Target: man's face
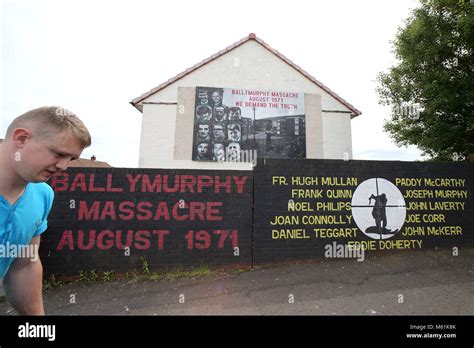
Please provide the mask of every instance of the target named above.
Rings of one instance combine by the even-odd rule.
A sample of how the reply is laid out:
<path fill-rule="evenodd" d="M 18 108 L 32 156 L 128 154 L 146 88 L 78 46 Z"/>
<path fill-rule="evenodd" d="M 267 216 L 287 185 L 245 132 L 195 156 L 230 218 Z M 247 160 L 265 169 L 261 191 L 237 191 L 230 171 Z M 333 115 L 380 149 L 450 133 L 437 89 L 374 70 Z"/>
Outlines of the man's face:
<path fill-rule="evenodd" d="M 239 160 L 240 156 L 240 147 L 239 143 L 230 143 L 228 146 L 228 155 L 230 160 Z"/>
<path fill-rule="evenodd" d="M 224 145 L 222 144 L 214 144 L 213 153 L 216 160 L 223 160 L 225 157 L 225 152 Z"/>
<path fill-rule="evenodd" d="M 229 115 L 229 119 L 234 119 L 236 120 L 240 118 L 240 112 L 237 110 L 230 110 Z"/>
<path fill-rule="evenodd" d="M 213 128 L 213 135 L 215 140 L 218 141 L 224 141 L 225 137 L 224 128 L 222 125 L 215 125 Z"/>
<path fill-rule="evenodd" d="M 44 182 L 50 179 L 53 174 L 67 170 L 71 160 L 79 158 L 83 149 L 79 144 L 70 131 L 63 131 L 54 135 L 54 131 L 50 138 L 39 139 L 32 134 L 32 137 L 27 139 L 23 144 L 17 145 L 16 151 L 13 155 L 14 167 L 18 175 L 26 182 Z"/>
<path fill-rule="evenodd" d="M 200 114 L 198 114 L 198 121 L 202 122 L 206 122 L 210 121 L 211 117 L 211 110 L 206 108 L 207 109 L 201 110 L 200 109 Z"/>
<path fill-rule="evenodd" d="M 208 102 L 208 96 L 207 92 L 203 91 L 204 92 L 199 92 L 198 97 L 199 95 L 200 103 L 203 104 L 207 104 Z"/>
<path fill-rule="evenodd" d="M 232 129 L 228 129 L 228 135 L 229 141 L 239 141 L 241 140 L 240 131 L 239 132 L 238 128 L 230 128 Z"/>
<path fill-rule="evenodd" d="M 220 105 L 221 103 L 221 98 L 222 100 L 220 93 L 216 91 L 213 92 L 211 97 L 214 104 L 215 105 Z"/>
<path fill-rule="evenodd" d="M 230 143 L 228 147 L 229 152 L 235 152 L 240 151 L 240 147 L 238 143 Z"/>
<path fill-rule="evenodd" d="M 207 138 L 209 135 L 209 125 L 203 124 L 198 126 L 198 133 L 200 138 Z"/>
<path fill-rule="evenodd" d="M 225 108 L 220 106 L 215 108 L 215 116 L 216 120 L 220 121 L 224 120 L 225 112 Z"/>
<path fill-rule="evenodd" d="M 201 157 L 201 158 L 206 156 L 208 152 L 208 144 L 206 143 L 200 143 L 197 148 L 198 156 Z"/>

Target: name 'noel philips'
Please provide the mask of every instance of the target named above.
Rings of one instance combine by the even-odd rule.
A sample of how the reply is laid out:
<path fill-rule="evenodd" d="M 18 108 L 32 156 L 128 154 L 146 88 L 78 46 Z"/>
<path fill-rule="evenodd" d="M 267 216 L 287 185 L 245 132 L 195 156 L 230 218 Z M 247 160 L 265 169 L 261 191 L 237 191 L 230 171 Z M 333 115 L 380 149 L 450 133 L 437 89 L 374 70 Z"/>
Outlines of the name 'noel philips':
<path fill-rule="evenodd" d="M 48 338 L 48 341 L 55 341 L 55 325 L 42 325 L 30 324 L 27 321 L 25 325 L 19 325 L 18 330 L 18 337 L 23 338 Z"/>

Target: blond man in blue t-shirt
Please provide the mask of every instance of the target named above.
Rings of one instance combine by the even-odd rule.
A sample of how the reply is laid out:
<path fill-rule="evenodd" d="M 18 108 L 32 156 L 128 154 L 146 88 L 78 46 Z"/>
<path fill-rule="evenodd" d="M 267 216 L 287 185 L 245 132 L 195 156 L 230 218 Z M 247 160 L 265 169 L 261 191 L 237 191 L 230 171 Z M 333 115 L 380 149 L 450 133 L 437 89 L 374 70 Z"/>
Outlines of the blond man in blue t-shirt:
<path fill-rule="evenodd" d="M 40 236 L 47 228 L 47 217 L 51 209 L 54 197 L 52 189 L 45 183 L 53 174 L 66 170 L 70 161 L 79 158 L 84 148 L 90 146 L 91 138 L 87 129 L 78 117 L 64 108 L 54 106 L 34 109 L 14 119 L 7 129 L 4 142 L 0 144 L 0 277 L 4 277 L 3 281 L 6 297 L 19 314 L 30 315 L 44 315 L 44 308 L 42 298 L 42 266 L 37 253 L 39 248 Z"/>

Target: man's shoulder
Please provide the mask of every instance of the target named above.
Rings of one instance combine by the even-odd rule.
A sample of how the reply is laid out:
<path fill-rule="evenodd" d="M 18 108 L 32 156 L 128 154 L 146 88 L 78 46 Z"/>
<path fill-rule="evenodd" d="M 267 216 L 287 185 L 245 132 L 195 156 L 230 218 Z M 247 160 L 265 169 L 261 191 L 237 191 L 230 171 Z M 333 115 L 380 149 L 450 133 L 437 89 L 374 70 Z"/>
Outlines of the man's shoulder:
<path fill-rule="evenodd" d="M 54 200 L 54 192 L 52 188 L 46 183 L 42 182 L 43 183 L 28 183 L 28 192 L 26 201 L 29 202 L 25 204 L 32 204 L 38 207 L 40 206 L 44 207 L 44 211 L 48 214 L 52 207 Z"/>
<path fill-rule="evenodd" d="M 48 183 L 40 182 L 42 183 L 29 183 L 30 189 L 36 194 L 37 194 L 48 197 L 49 198 L 53 198 L 54 196 L 54 192 L 50 185 L 46 184 Z"/>

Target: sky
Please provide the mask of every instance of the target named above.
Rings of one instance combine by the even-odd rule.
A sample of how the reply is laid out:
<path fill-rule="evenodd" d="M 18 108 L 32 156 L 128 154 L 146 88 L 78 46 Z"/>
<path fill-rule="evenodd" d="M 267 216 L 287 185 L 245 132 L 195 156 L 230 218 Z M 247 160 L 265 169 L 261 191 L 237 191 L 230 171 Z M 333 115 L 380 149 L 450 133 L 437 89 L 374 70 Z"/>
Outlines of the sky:
<path fill-rule="evenodd" d="M 278 0 L 172 0 L 167 1 L 121 0 L 0 0 L 1 33 L 0 138 L 4 137 L 7 126 L 17 116 L 31 109 L 46 105 L 59 105 L 75 112 L 85 122 L 93 137 L 93 146 L 84 150 L 82 157 L 89 158 L 93 156 L 116 167 L 138 167 L 141 124 L 141 113 L 130 105 L 130 101 L 195 64 L 253 33 L 291 60 L 361 111 L 362 115 L 352 120 L 353 158 L 367 160 L 395 160 L 412 161 L 422 159 L 420 151 L 415 146 L 397 147 L 383 129 L 384 120 L 390 117 L 389 107 L 379 105 L 376 90 L 376 76 L 396 63 L 391 43 L 398 29 L 418 3 L 414 0 L 294 0 L 290 1 Z"/>

